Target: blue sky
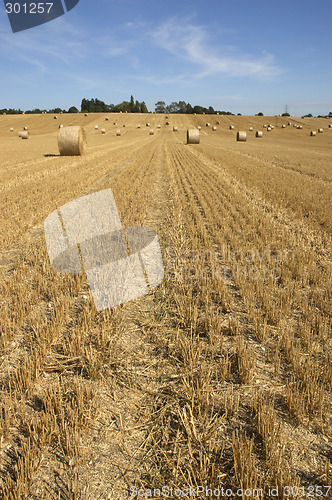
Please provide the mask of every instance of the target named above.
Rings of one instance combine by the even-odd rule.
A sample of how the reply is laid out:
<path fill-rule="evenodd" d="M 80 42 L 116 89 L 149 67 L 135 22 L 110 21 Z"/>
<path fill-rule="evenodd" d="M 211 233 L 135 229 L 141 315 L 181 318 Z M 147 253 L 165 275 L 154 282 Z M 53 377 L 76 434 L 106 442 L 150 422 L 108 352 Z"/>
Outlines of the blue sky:
<path fill-rule="evenodd" d="M 212 106 L 216 109 L 245 114 L 254 114 L 261 111 L 268 116 L 284 112 L 286 103 L 291 114 L 325 114 L 332 111 L 332 0 L 326 0 L 132 0 L 80 0 L 79 4 L 65 15 L 46 24 L 18 33 L 12 33 L 3 2 L 0 3 L 0 108 L 11 107 L 25 109 L 60 107 L 66 109 L 73 105 L 80 108 L 82 98 L 98 98 L 111 105 L 130 99 L 131 94 L 139 101 L 145 101 L 151 112 L 159 99 L 168 102 L 183 100 L 193 105 Z"/>

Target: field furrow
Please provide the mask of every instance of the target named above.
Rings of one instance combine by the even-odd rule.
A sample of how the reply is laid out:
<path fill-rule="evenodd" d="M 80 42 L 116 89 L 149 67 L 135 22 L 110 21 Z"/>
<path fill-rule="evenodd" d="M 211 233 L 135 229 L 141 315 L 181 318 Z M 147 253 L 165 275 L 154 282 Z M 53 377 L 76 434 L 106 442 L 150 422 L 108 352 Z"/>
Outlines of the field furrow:
<path fill-rule="evenodd" d="M 304 130 L 281 129 L 281 118 L 270 118 L 276 128 L 259 143 L 249 132 L 247 143 L 236 143 L 235 131 L 250 127 L 262 128 L 261 117 L 170 115 L 168 121 L 162 115 L 110 115 L 107 123 L 104 116 L 63 116 L 64 124 L 84 124 L 88 137 L 88 152 L 82 157 L 59 157 L 56 146 L 57 128 L 48 116 L 20 118 L 14 127 L 28 123 L 32 138 L 24 143 L 9 137 L 0 119 L 0 142 L 5 152 L 1 168 L 0 347 L 0 494 L 3 499 L 38 498 L 126 499 L 134 488 L 187 488 L 197 486 L 258 489 L 253 498 L 268 498 L 269 487 L 297 486 L 295 498 L 305 498 L 300 489 L 316 484 L 327 488 L 332 477 L 328 459 L 331 450 L 331 244 L 330 221 L 332 156 L 328 137 L 317 137 L 314 147 L 304 135 L 314 125 L 305 123 Z M 157 230 L 164 264 L 164 280 L 147 295 L 97 313 L 85 273 L 61 274 L 51 268 L 42 227 L 46 215 L 72 199 L 107 188 L 112 190 L 123 226 L 146 226 Z M 187 128 L 202 126 L 200 145 L 185 145 Z M 107 133 L 101 136 L 94 124 L 106 126 Z M 115 130 L 122 128 L 120 137 L 115 137 Z M 212 133 L 216 119 L 221 122 Z"/>

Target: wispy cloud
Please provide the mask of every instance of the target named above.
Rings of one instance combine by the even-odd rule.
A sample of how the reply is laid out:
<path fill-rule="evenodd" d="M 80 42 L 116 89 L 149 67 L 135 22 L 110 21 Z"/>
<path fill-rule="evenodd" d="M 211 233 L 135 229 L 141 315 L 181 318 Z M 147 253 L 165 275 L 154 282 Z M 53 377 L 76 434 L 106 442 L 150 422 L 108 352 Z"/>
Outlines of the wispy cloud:
<path fill-rule="evenodd" d="M 215 45 L 209 38 L 207 31 L 203 26 L 188 24 L 182 19 L 181 23 L 175 18 L 171 18 L 151 32 L 151 37 L 154 43 L 174 56 L 197 66 L 198 70 L 195 77 L 199 78 L 220 73 L 225 75 L 234 76 L 252 76 L 260 78 L 269 78 L 281 73 L 281 68 L 279 68 L 273 55 L 264 51 L 259 57 L 249 54 L 233 45 Z"/>
<path fill-rule="evenodd" d="M 71 65 L 74 59 L 82 59 L 86 51 L 86 44 L 77 29 L 65 20 L 60 19 L 52 22 L 36 30 L 29 30 L 18 35 L 9 34 L 4 31 L 0 31 L 0 56 L 9 58 L 13 60 L 26 62 L 34 65 L 41 71 L 45 71 L 50 61 L 57 62 L 66 65 Z"/>

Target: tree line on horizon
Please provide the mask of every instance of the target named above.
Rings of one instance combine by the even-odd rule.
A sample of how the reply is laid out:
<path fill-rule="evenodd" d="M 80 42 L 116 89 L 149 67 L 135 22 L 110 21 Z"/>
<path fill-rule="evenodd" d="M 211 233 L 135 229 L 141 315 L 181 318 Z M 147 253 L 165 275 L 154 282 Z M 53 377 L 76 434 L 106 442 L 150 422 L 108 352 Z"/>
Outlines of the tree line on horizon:
<path fill-rule="evenodd" d="M 131 113 L 150 113 L 144 101 L 140 102 L 131 95 L 129 101 L 124 101 L 118 104 L 108 104 L 96 98 L 89 99 L 83 98 L 81 102 L 81 107 L 80 112 L 76 106 L 71 106 L 68 110 L 62 109 L 59 107 L 49 110 L 36 108 L 32 110 L 21 111 L 21 109 L 7 108 L 0 109 L 0 114 L 39 114 L 48 113 L 52 114 L 57 113 L 108 113 L 124 112 Z M 184 101 L 174 102 L 167 104 L 163 101 L 159 101 L 155 103 L 155 113 L 172 114 L 202 114 L 235 115 L 231 111 L 215 110 L 211 105 L 207 108 L 199 105 L 192 106 L 191 104 Z M 332 111 L 325 115 L 317 115 L 318 118 L 332 118 Z M 305 117 L 314 117 L 311 113 L 302 116 Z M 255 116 L 264 116 L 263 112 L 259 112 Z M 290 116 L 289 113 L 283 113 L 282 116 Z M 242 114 L 238 112 L 238 117 Z"/>
<path fill-rule="evenodd" d="M 164 101 L 158 101 L 155 105 L 155 112 L 158 113 L 173 114 L 171 113 L 188 114 L 212 114 L 229 115 L 233 115 L 233 113 L 226 111 L 221 111 L 215 110 L 211 105 L 207 108 L 202 106 L 197 105 L 193 106 L 189 103 L 184 102 L 186 101 L 173 102 L 167 105 Z"/>

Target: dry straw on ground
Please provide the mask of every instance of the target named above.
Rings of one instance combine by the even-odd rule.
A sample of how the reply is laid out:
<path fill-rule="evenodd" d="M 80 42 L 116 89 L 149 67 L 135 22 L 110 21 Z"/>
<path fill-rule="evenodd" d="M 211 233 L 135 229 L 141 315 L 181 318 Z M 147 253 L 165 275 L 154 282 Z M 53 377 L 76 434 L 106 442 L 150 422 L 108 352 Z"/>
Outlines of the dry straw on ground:
<path fill-rule="evenodd" d="M 48 118 L 29 117 L 35 140 L 23 145 L 13 140 L 3 116 L 0 173 L 1 252 L 0 265 L 1 382 L 0 387 L 0 495 L 4 500 L 33 499 L 128 499 L 131 485 L 145 489 L 169 485 L 173 490 L 205 485 L 213 489 L 262 488 L 262 493 L 241 496 L 257 500 L 270 499 L 269 488 L 278 487 L 281 500 L 286 486 L 293 486 L 293 500 L 300 500 L 313 486 L 321 498 L 331 483 L 331 398 L 332 372 L 330 339 L 331 181 L 332 156 L 330 128 L 313 142 L 299 131 L 286 133 L 278 126 L 267 142 L 249 140 L 244 149 L 237 145 L 227 126 L 218 128 L 218 135 L 204 133 L 200 146 L 185 146 L 182 135 L 173 134 L 164 126 L 153 139 L 135 129 L 138 115 L 126 115 L 128 130 L 119 141 L 111 138 L 104 142 L 89 124 L 90 146 L 83 161 L 46 154 L 54 152 L 54 124 Z M 109 310 L 96 312 L 85 273 L 71 275 L 54 271 L 49 263 L 43 230 L 45 216 L 68 201 L 111 186 L 124 226 L 151 226 L 157 230 L 166 274 L 162 283 L 148 294 Z M 176 114 L 179 131 L 193 128 L 211 118 Z M 306 119 L 307 133 L 325 125 L 323 119 Z M 233 117 L 236 130 L 248 130 L 248 117 Z M 261 117 L 249 117 L 256 131 L 262 129 Z M 24 117 L 18 117 L 14 128 L 22 130 Z M 86 119 L 79 115 L 74 119 L 83 124 Z"/>

